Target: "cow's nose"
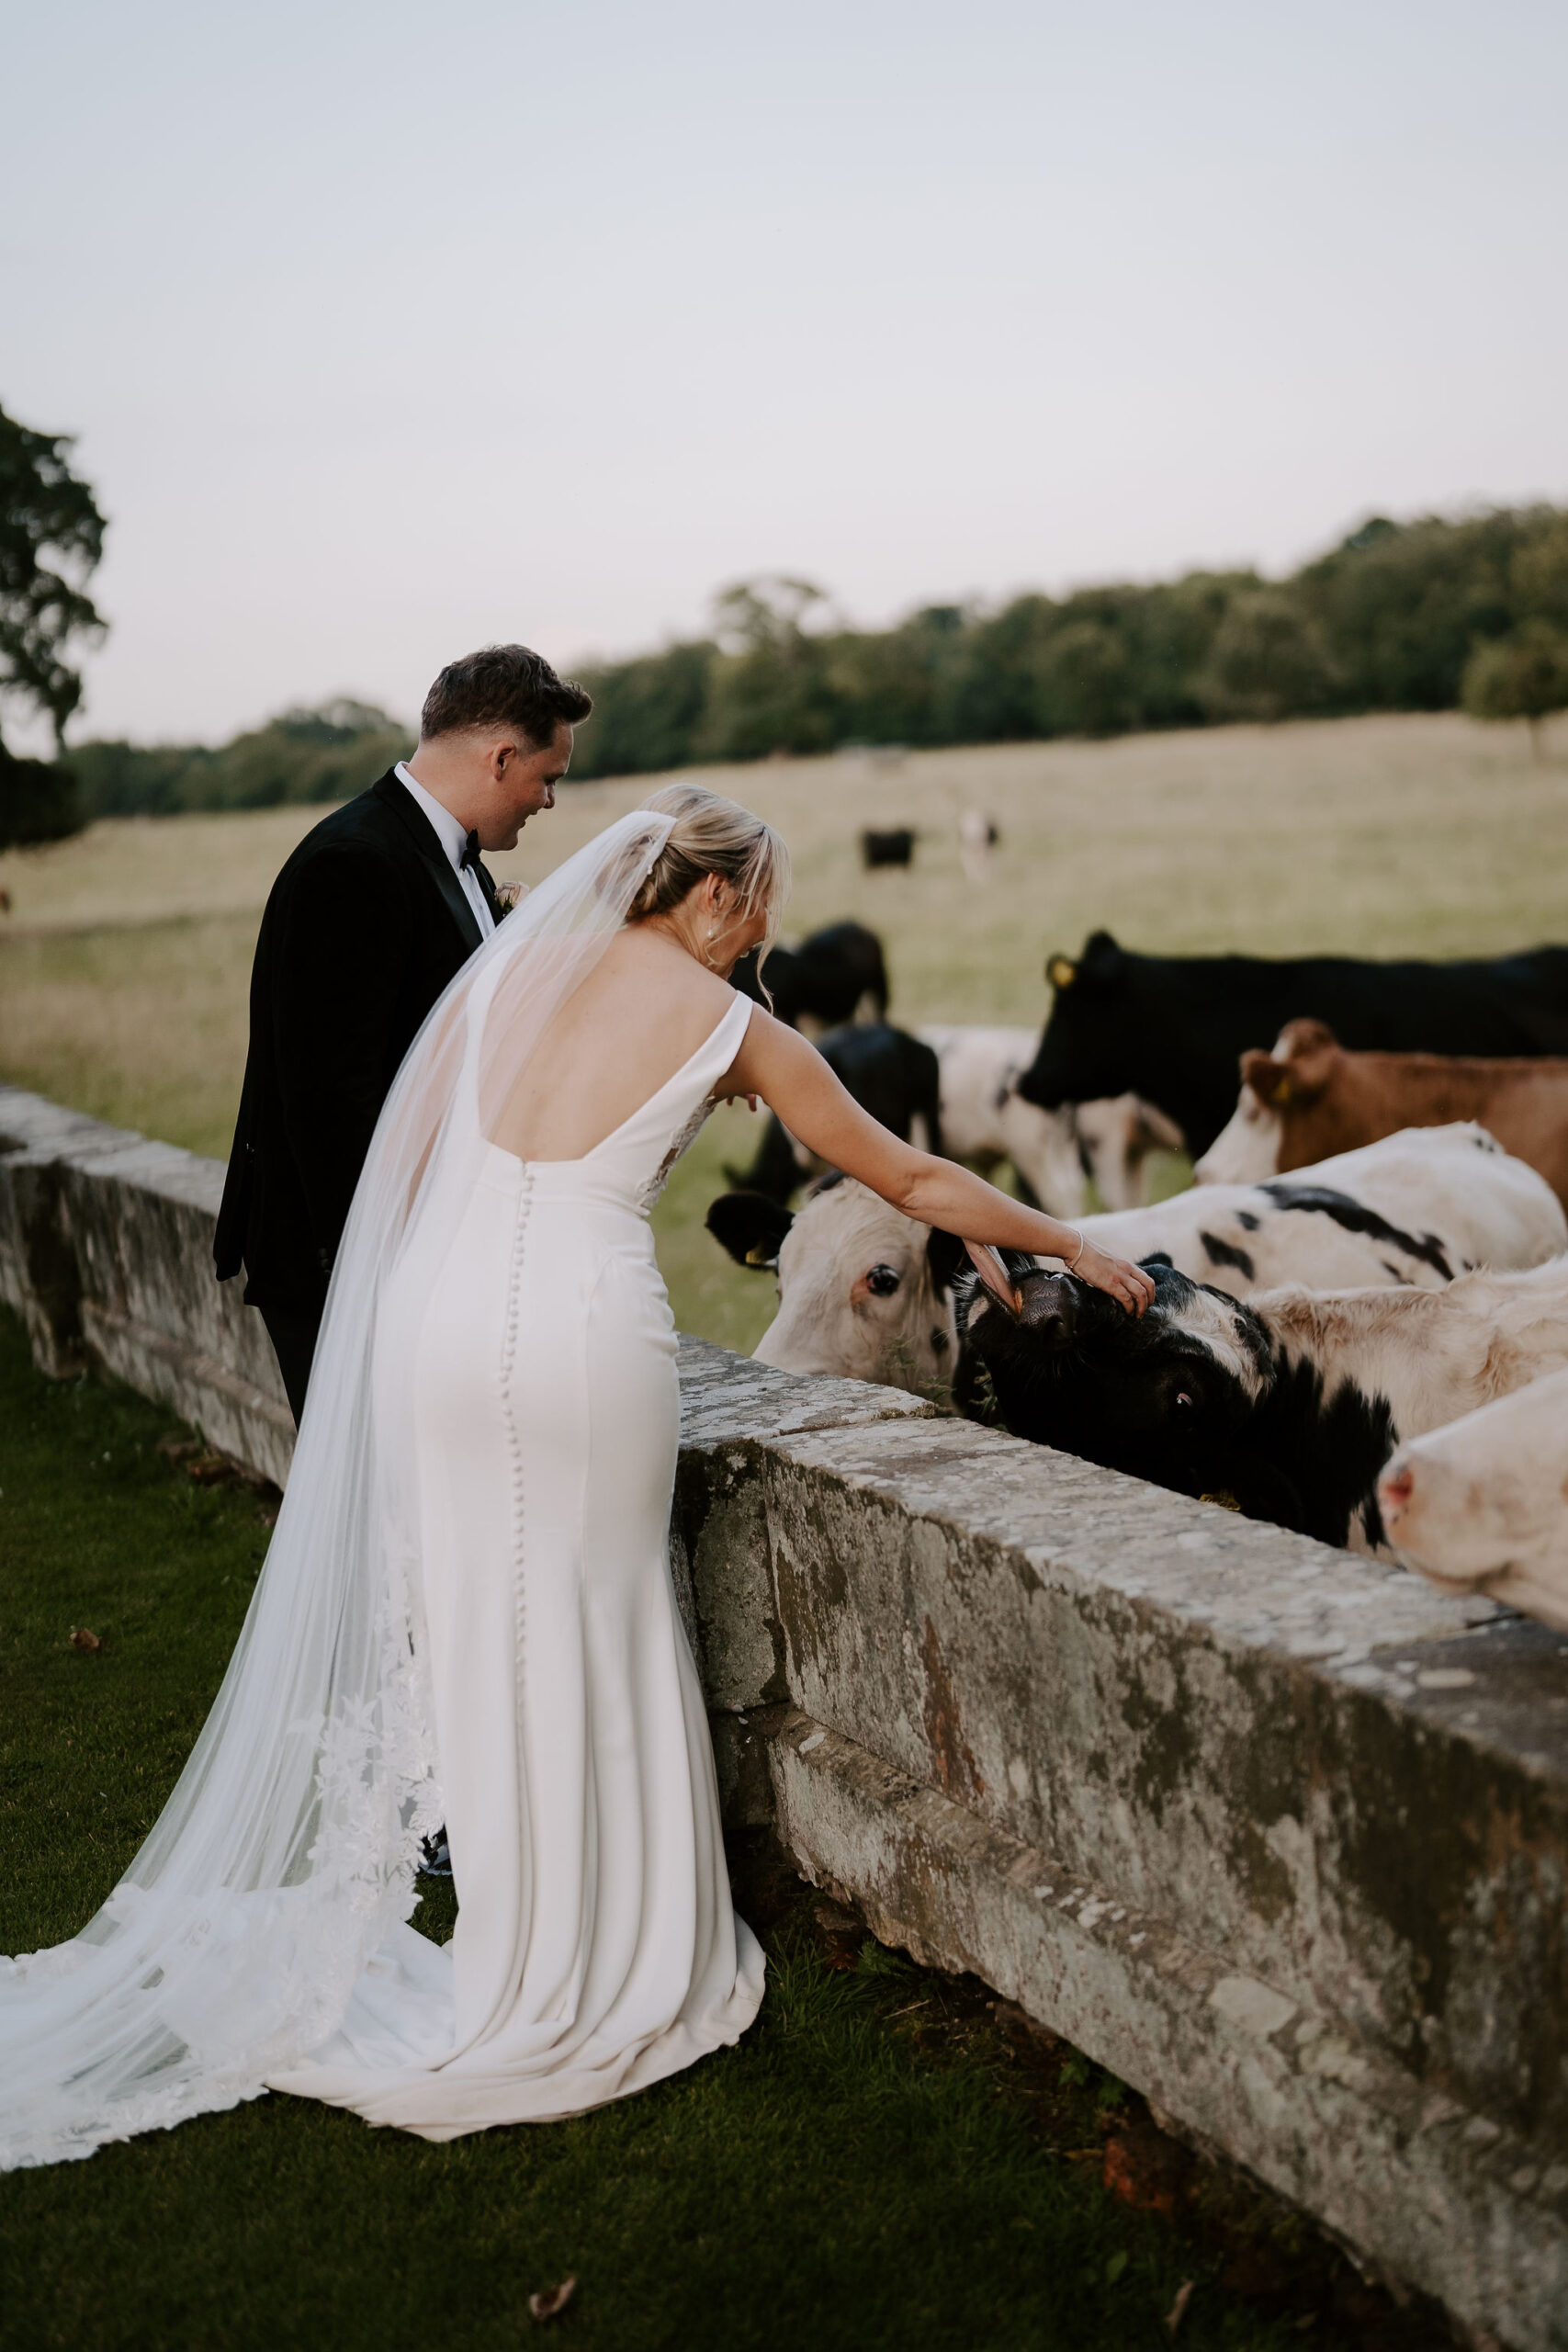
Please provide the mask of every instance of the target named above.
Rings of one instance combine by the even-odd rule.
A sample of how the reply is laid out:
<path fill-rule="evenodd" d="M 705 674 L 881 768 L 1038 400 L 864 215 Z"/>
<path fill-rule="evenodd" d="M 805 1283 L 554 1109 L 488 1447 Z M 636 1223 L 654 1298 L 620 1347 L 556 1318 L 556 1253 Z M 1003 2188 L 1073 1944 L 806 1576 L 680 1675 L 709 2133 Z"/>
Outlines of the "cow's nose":
<path fill-rule="evenodd" d="M 1065 1275 L 1036 1272 L 1025 1274 L 1018 1284 L 1021 1300 L 1020 1322 L 1042 1343 L 1060 1350 L 1069 1346 L 1075 1334 L 1077 1308 L 1073 1285 Z"/>
<path fill-rule="evenodd" d="M 1384 1472 L 1378 1485 L 1378 1501 L 1386 1523 L 1395 1521 L 1403 1516 L 1413 1498 L 1416 1482 L 1414 1468 L 1407 1463 L 1396 1463 Z"/>

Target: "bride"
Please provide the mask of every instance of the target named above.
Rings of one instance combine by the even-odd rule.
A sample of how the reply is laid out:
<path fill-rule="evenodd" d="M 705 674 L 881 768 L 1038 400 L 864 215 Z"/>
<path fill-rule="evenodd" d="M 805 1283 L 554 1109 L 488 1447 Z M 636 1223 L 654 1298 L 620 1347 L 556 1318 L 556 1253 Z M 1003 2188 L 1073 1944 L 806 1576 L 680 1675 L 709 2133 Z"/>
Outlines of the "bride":
<path fill-rule="evenodd" d="M 919 1219 L 981 1242 L 1071 1257 L 1079 1275 L 1142 1312 L 1149 1278 L 956 1167 L 901 1144 L 852 1102 L 812 1046 L 727 985 L 737 959 L 773 938 L 789 876 L 784 846 L 760 820 L 696 786 L 672 786 L 615 823 L 533 894 L 456 978 L 411 1049 L 381 1116 L 340 1251 L 290 1483 L 264 1570 L 217 1702 L 167 1806 L 121 1883 L 71 1943 L 0 1964 L 0 2166 L 51 2163 L 275 2089 L 319 2098 L 439 2141 L 492 2124 L 565 2116 L 646 2086 L 742 2033 L 761 1999 L 763 1957 L 730 1903 L 703 1699 L 675 1607 L 666 1553 L 678 1429 L 675 1337 L 647 1218 L 667 1174 L 717 1099 L 759 1095 L 809 1148 Z M 445 1820 L 461 1910 L 445 1949 L 409 1928 L 422 1838 Z"/>

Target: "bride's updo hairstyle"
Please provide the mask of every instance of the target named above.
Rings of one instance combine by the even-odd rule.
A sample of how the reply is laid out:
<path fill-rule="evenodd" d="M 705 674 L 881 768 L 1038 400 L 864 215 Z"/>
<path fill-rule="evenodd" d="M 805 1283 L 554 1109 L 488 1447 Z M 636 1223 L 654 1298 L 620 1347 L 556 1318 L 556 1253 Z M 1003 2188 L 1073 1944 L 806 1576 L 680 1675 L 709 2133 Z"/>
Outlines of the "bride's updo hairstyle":
<path fill-rule="evenodd" d="M 743 914 L 765 913 L 767 928 L 759 951 L 759 968 L 774 943 L 792 879 L 788 847 L 772 827 L 733 801 L 690 782 L 661 787 L 643 806 L 673 818 L 672 830 L 631 907 L 627 920 L 632 922 L 674 911 L 710 872 L 728 880 Z"/>

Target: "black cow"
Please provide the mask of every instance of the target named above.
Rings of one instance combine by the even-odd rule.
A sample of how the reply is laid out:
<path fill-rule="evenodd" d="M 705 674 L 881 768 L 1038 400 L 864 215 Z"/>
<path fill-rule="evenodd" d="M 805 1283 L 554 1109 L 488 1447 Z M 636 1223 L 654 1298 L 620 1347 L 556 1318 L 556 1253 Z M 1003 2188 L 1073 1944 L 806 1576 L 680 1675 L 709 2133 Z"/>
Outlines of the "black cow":
<path fill-rule="evenodd" d="M 846 1023 L 820 1038 L 818 1048 L 855 1101 L 905 1142 L 912 1138 L 917 1120 L 923 1124 L 922 1148 L 941 1154 L 942 1148 L 940 1114 L 940 1066 L 933 1049 L 914 1036 L 885 1023 Z M 808 1177 L 821 1172 L 820 1164 L 798 1149 L 777 1117 L 773 1115 L 750 1170 L 725 1170 L 730 1183 L 784 1204 Z"/>
<path fill-rule="evenodd" d="M 885 867 L 908 867 L 911 865 L 917 835 L 912 828 L 901 828 L 883 831 L 868 829 L 861 833 L 862 861 L 867 869 Z"/>
<path fill-rule="evenodd" d="M 1289 1020 L 1310 1017 L 1325 1021 L 1347 1047 L 1504 1057 L 1568 1054 L 1568 947 L 1546 946 L 1510 956 L 1468 962 L 1379 962 L 1348 958 L 1155 957 L 1127 951 L 1104 931 L 1093 933 L 1077 961 L 1054 954 L 1045 967 L 1055 994 L 1035 1060 L 1017 1086 L 1023 1098 L 1045 1109 L 1133 1091 L 1159 1106 L 1182 1128 L 1194 1158 L 1208 1148 L 1234 1110 L 1239 1056 L 1251 1047 L 1270 1045 Z"/>
<path fill-rule="evenodd" d="M 851 1021 L 867 1000 L 880 1020 L 886 1017 L 889 990 L 882 945 L 875 933 L 855 922 L 844 921 L 814 933 L 796 947 L 775 946 L 765 964 L 765 982 L 777 1017 L 796 1027 L 804 1015 L 832 1027 Z M 756 1001 L 764 1001 L 754 953 L 741 959 L 731 975 L 732 986 Z"/>

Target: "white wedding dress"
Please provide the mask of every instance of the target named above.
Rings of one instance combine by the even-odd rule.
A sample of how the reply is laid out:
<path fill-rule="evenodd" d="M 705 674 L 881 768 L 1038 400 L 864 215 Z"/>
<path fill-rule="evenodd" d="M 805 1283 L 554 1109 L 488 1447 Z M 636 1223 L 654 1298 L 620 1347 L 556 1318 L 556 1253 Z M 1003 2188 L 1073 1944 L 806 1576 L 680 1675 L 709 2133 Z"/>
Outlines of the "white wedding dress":
<path fill-rule="evenodd" d="M 367 1966 L 339 2033 L 305 2065 L 271 2076 L 272 2083 L 441 2140 L 488 2124 L 570 2114 L 654 2082 L 739 2034 L 754 2017 L 763 1989 L 761 1951 L 730 1905 L 705 1709 L 671 1587 L 667 1544 L 679 1422 L 675 1332 L 647 1217 L 675 1158 L 694 1137 L 741 1043 L 751 1005 L 739 995 L 705 1046 L 636 1114 L 581 1160 L 525 1163 L 493 1145 L 462 1221 L 410 1253 L 378 1337 L 384 1380 L 412 1379 L 434 1731 L 460 1915 L 446 1949 L 400 1926 Z"/>
<path fill-rule="evenodd" d="M 486 1138 L 534 1053 L 615 935 L 671 828 L 668 814 L 636 809 L 576 854 L 508 918 L 452 983 L 412 1046 L 383 1109 L 338 1255 L 288 1492 L 238 1645 L 209 1719 L 158 1823 L 96 1917 L 66 1945 L 0 1962 L 0 2168 L 53 2163 L 278 2087 L 440 2140 L 497 2123 L 560 2117 L 639 2089 L 739 2036 L 761 1999 L 762 1953 L 731 1908 L 705 1708 L 670 1578 L 668 1535 L 679 1419 L 673 1326 L 653 1253 L 648 1210 L 738 1052 L 751 1007 L 738 996 L 702 1048 L 598 1148 L 575 1161 L 522 1163 Z M 460 1908 L 454 1941 L 441 1950 L 410 1928 L 422 1837 L 446 1820 Z"/>

